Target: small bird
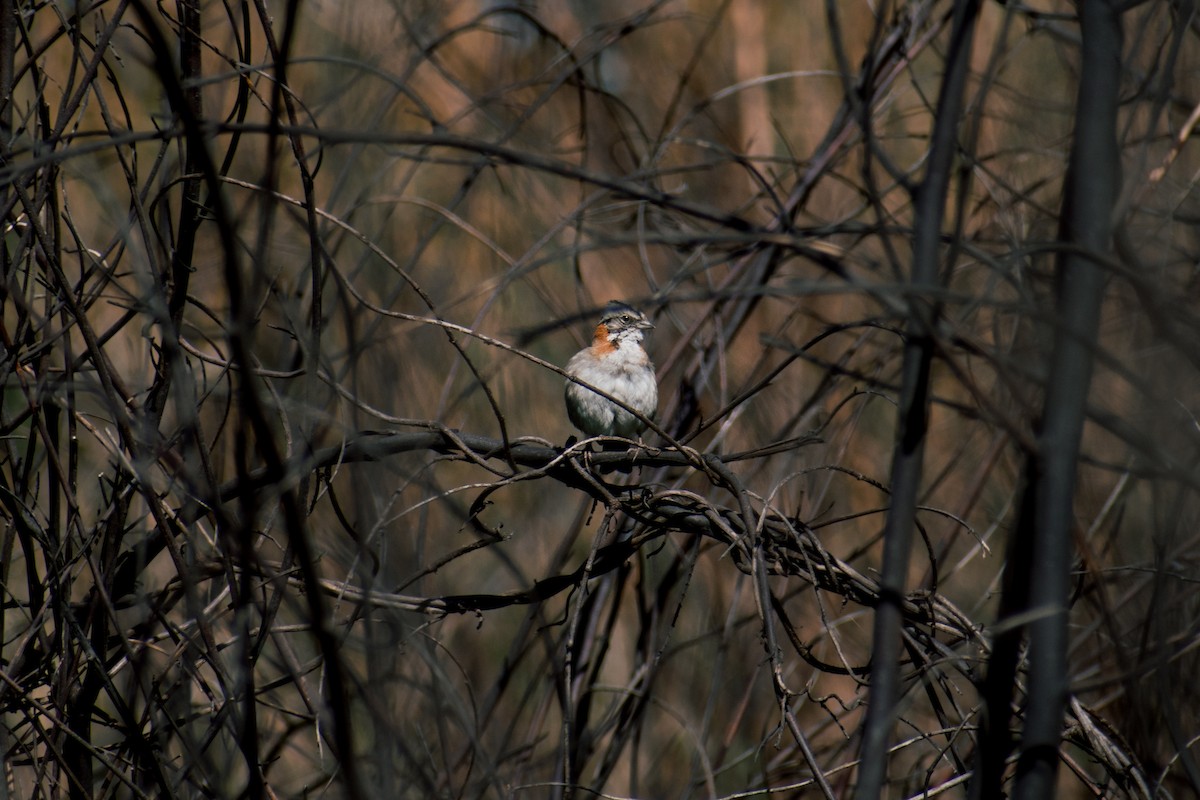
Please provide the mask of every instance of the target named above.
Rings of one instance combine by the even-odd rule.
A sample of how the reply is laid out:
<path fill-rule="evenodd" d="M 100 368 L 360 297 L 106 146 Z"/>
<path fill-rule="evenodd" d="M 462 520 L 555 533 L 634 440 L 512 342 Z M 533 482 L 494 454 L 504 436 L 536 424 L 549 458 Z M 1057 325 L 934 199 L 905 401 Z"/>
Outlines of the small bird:
<path fill-rule="evenodd" d="M 608 393 L 647 418 L 657 409 L 658 393 L 654 367 L 641 344 L 645 332 L 654 327 L 642 312 L 615 300 L 609 302 L 593 334 L 592 344 L 571 357 L 566 367 L 567 374 Z M 576 427 L 590 436 L 617 436 L 631 438 L 645 429 L 645 423 L 625 409 L 583 385 L 567 380 L 565 387 L 565 399 L 569 417 Z"/>

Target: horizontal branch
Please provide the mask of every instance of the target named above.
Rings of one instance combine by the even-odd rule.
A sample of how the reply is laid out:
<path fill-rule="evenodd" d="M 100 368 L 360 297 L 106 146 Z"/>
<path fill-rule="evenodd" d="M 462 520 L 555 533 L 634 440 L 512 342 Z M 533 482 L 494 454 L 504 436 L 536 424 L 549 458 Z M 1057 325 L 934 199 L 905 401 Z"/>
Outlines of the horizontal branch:
<path fill-rule="evenodd" d="M 849 601 L 869 608 L 878 604 L 878 583 L 832 555 L 806 523 L 753 503 L 750 497 L 731 496 L 728 506 L 717 505 L 693 492 L 656 490 L 648 486 L 607 484 L 601 476 L 605 470 L 622 467 L 670 467 L 703 471 L 713 485 L 731 492 L 728 462 L 715 455 L 631 445 L 627 440 L 599 437 L 559 449 L 541 440 L 513 440 L 507 445 L 500 439 L 441 428 L 402 432 L 366 432 L 335 446 L 320 449 L 285 466 L 286 474 L 274 474 L 265 468 L 220 487 L 218 503 L 225 504 L 251 493 L 257 506 L 312 474 L 348 464 L 380 462 L 408 452 L 431 453 L 474 464 L 496 476 L 498 486 L 521 481 L 547 479 L 581 492 L 637 521 L 641 526 L 629 540 L 602 548 L 586 574 L 594 577 L 618 568 L 643 545 L 672 531 L 704 537 L 724 545 L 738 570 L 751 575 L 755 553 L 750 552 L 743 501 L 754 506 L 757 546 L 770 575 L 797 577 Z M 348 600 L 439 615 L 475 612 L 542 601 L 579 583 L 582 567 L 510 593 L 424 598 L 365 589 L 326 580 L 323 588 Z M 941 596 L 915 593 L 902 599 L 903 616 L 908 624 L 931 625 L 957 639 L 978 639 L 979 630 Z M 138 574 L 166 545 L 162 530 L 156 530 L 138 547 L 122 554 L 114 583 L 114 598 L 133 593 Z M 176 513 L 176 522 L 185 527 L 205 515 L 208 506 L 194 500 Z M 588 451 L 592 444 L 621 445 L 622 449 Z M 511 471 L 510 464 L 526 470 Z"/>

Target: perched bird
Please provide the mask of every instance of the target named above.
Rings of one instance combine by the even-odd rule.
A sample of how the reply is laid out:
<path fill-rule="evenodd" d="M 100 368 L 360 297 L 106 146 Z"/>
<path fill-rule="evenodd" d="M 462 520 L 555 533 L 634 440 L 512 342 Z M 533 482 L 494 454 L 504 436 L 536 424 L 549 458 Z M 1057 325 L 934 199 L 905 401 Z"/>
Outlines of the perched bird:
<path fill-rule="evenodd" d="M 611 300 L 594 332 L 592 344 L 571 357 L 566 367 L 567 374 L 608 393 L 647 418 L 657 409 L 658 393 L 654 367 L 641 344 L 645 332 L 654 327 L 641 312 L 621 302 Z M 618 436 L 631 438 L 645 429 L 645 424 L 626 409 L 586 387 L 568 379 L 565 388 L 565 399 L 569 417 L 576 427 L 590 436 Z"/>

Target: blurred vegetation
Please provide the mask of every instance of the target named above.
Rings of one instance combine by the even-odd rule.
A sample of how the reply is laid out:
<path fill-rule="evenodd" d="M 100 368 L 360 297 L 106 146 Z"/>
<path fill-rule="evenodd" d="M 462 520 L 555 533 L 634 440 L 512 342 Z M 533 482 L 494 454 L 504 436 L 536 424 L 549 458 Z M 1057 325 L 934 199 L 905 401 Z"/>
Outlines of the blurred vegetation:
<path fill-rule="evenodd" d="M 1011 688 L 1013 742 L 980 739 L 992 642 L 1042 614 L 1002 615 L 1000 600 L 1019 539 L 1056 340 L 1075 336 L 1060 318 L 1065 256 L 1080 250 L 1061 230 L 1067 167 L 1077 133 L 1082 32 L 1075 4 L 1042 0 L 978 5 L 942 211 L 935 287 L 911 282 L 917 211 L 953 51 L 953 2 L 498 1 L 8 3 L 0 20 L 0 202 L 4 210 L 0 448 L 4 797 L 737 797 L 864 796 L 863 762 L 886 770 L 885 797 L 966 797 L 983 747 L 999 747 L 1002 781 L 969 790 L 985 798 L 1013 787 L 1030 678 L 1023 652 Z M 1200 22 L 1193 0 L 1123 4 L 1116 138 L 1121 179 L 1108 250 L 1082 253 L 1106 278 L 1073 497 L 1069 586 L 1067 702 L 1055 784 L 1061 797 L 1189 797 L 1200 791 L 1200 692 L 1197 688 L 1200 339 L 1198 300 Z M 640 451 L 569 448 L 560 367 L 586 341 L 599 307 L 613 297 L 640 306 L 657 324 L 647 345 L 659 371 L 661 407 Z M 880 579 L 907 344 L 918 338 L 933 354 L 913 545 L 899 596 Z M 899 667 L 888 750 L 862 746 L 874 673 Z M 873 660 L 875 610 L 882 602 L 903 617 L 899 665 Z"/>

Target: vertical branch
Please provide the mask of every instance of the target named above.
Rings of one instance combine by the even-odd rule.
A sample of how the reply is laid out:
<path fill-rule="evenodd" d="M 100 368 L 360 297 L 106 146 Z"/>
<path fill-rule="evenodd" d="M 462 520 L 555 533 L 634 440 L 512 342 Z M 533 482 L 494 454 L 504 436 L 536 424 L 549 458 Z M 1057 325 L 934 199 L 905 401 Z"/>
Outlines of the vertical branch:
<path fill-rule="evenodd" d="M 1010 728 L 1012 716 L 1012 692 L 1015 684 L 1023 637 L 1023 627 L 1009 624 L 995 633 L 983 687 L 983 703 L 985 710 L 981 722 L 974 775 L 969 792 L 970 800 L 997 800 L 1005 796 L 1002 782 L 1005 769 L 1013 744 Z M 1032 560 L 1032 537 L 1021 534 L 1034 529 L 1034 513 L 1037 485 L 1037 459 L 1030 456 L 1024 480 L 1023 497 L 1014 526 L 1015 533 L 1007 548 L 1003 587 L 998 614 L 998 620 L 1006 620 L 1024 612 L 1029 602 L 1029 565 Z"/>
<path fill-rule="evenodd" d="M 1107 0 L 1084 0 L 1079 6 L 1082 37 L 1081 79 L 1078 94 L 1075 138 L 1070 158 L 1060 231 L 1061 239 L 1070 246 L 1058 259 L 1058 314 L 1037 457 L 1039 463 L 1033 530 L 1017 534 L 1032 536 L 1029 601 L 1032 619 L 1029 626 L 1030 660 L 1025 722 L 1016 783 L 1016 796 L 1037 798 L 1053 796 L 1063 715 L 1068 691 L 1068 641 L 1067 608 L 1071 561 L 1071 532 L 1076 471 L 1089 385 L 1092 373 L 1106 273 L 1093 255 L 1110 250 L 1120 155 L 1116 137 L 1122 37 L 1119 11 Z"/>
<path fill-rule="evenodd" d="M 8 166 L 11 156 L 9 141 L 12 134 L 14 118 L 13 100 L 15 69 L 16 32 L 19 25 L 18 15 L 20 11 L 15 3 L 5 3 L 0 9 L 0 128 L 5 134 L 0 140 L 0 166 Z M 6 297 L 11 258 L 8 247 L 0 248 L 0 279 L 0 301 Z M 10 208 L 10 193 L 7 182 L 0 182 L 0 208 Z M 5 330 L 5 347 L 11 346 Z"/>
<path fill-rule="evenodd" d="M 173 372 L 180 358 L 178 341 L 193 268 L 193 257 L 197 235 L 202 217 L 200 195 L 202 180 L 200 169 L 204 140 L 193 137 L 184 137 L 184 174 L 179 214 L 178 232 L 171 255 L 170 270 L 166 278 L 167 308 L 161 329 L 163 351 L 160 355 L 159 372 L 147 403 L 147 410 L 155 424 L 161 419 L 170 389 Z M 202 119 L 200 10 L 198 0 L 178 0 L 179 32 L 180 94 L 167 97 L 181 102 L 184 107 L 174 109 L 178 115 L 186 114 L 196 121 Z"/>
<path fill-rule="evenodd" d="M 973 0 L 956 3 L 945 77 L 940 90 L 927 173 L 915 196 L 913 263 L 908 297 L 909 316 L 902 363 L 902 383 L 896 444 L 893 450 L 891 504 L 885 525 L 883 562 L 873 632 L 870 697 L 861 740 L 859 781 L 855 796 L 859 800 L 880 797 L 886 777 L 887 756 L 899 693 L 902 610 L 922 467 L 928 411 L 929 376 L 934 349 L 934 326 L 939 308 L 929 297 L 939 286 L 940 236 L 952 167 L 957 148 L 957 129 L 970 59 L 972 38 L 980 3 Z"/>
<path fill-rule="evenodd" d="M 1019 614 L 1028 615 L 1029 669 L 1025 719 L 1017 772 L 1016 796 L 1042 799 L 1054 794 L 1063 716 L 1068 693 L 1068 596 L 1071 562 L 1071 532 L 1077 463 L 1096 344 L 1105 273 L 1093 255 L 1109 250 L 1112 231 L 1112 212 L 1117 195 L 1119 154 L 1116 133 L 1122 38 L 1119 14 L 1106 0 L 1085 0 L 1079 7 L 1082 36 L 1082 54 L 1074 140 L 1068 166 L 1059 236 L 1068 246 L 1057 262 L 1057 312 L 1040 435 L 1028 463 L 1024 495 L 1007 565 L 1000 620 Z M 977 775 L 970 794 L 974 798 L 1001 798 L 1003 771 L 1013 745 L 1008 728 L 1023 627 L 1013 625 L 997 638 L 989 663 L 985 697 L 987 712 L 980 743 Z"/>

